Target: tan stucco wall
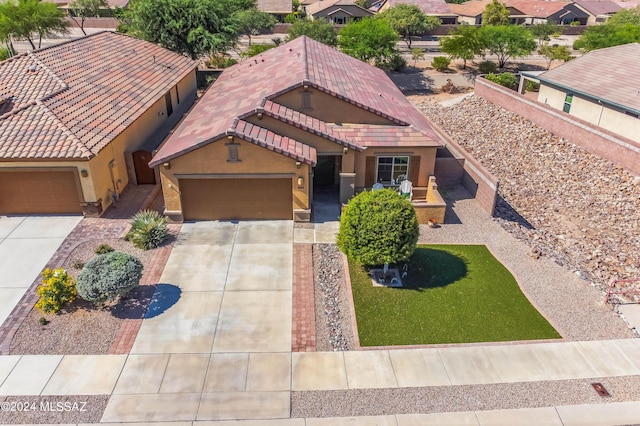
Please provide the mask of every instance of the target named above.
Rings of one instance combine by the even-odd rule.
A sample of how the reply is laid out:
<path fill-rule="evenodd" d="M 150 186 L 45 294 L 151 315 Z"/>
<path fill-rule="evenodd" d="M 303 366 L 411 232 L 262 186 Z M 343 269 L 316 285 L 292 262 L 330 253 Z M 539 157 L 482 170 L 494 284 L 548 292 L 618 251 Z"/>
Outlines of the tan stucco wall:
<path fill-rule="evenodd" d="M 352 123 L 371 124 L 396 125 L 391 121 L 341 100 L 310 87 L 307 91 L 310 93 L 310 109 L 302 108 L 302 98 L 303 88 L 292 90 L 274 99 L 273 101 L 290 108 L 329 123 Z"/>
<path fill-rule="evenodd" d="M 117 185 L 117 193 L 121 193 L 128 183 L 128 178 L 124 155 L 124 151 L 135 151 L 144 144 L 151 135 L 169 120 L 166 114 L 166 106 L 163 94 L 157 102 L 111 142 L 89 161 L 0 161 L 0 168 L 43 168 L 72 167 L 77 168 L 84 202 L 94 202 L 101 198 L 103 210 L 111 204 L 111 199 L 109 191 L 114 186 L 109 169 L 109 163 L 115 159 L 115 168 L 113 168 L 114 179 Z M 174 113 L 169 119 L 177 121 L 190 106 L 195 98 L 196 88 L 196 81 L 195 72 L 191 72 L 179 82 L 178 87 L 181 103 L 177 104 L 175 87 L 171 89 Z M 81 170 L 87 170 L 89 175 L 85 178 L 81 176 Z"/>
<path fill-rule="evenodd" d="M 415 148 L 409 147 L 397 147 L 395 148 L 369 148 L 362 152 L 355 153 L 355 160 L 356 174 L 355 187 L 360 189 L 364 188 L 365 184 L 366 157 L 373 156 L 397 156 L 401 155 L 416 156 L 420 156 L 420 166 L 418 182 L 412 182 L 414 186 L 426 186 L 428 183 L 429 176 L 434 175 L 436 152 L 436 147 L 430 147 Z M 410 169 L 409 174 L 413 172 Z"/>
<path fill-rule="evenodd" d="M 616 110 L 581 97 L 574 94 L 569 114 L 578 118 L 640 143 L 640 120 Z M 566 92 L 543 84 L 541 84 L 537 101 L 545 103 L 558 110 L 563 110 Z"/>
<path fill-rule="evenodd" d="M 296 160 L 274 152 L 236 137 L 234 142 L 239 144 L 238 149 L 239 162 L 227 162 L 228 149 L 226 145 L 227 139 L 223 138 L 170 161 L 170 169 L 166 169 L 163 165 L 159 166 L 167 212 L 182 212 L 179 183 L 179 177 L 201 177 L 205 175 L 245 175 L 274 174 L 291 175 L 295 183 L 300 176 L 305 180 L 302 188 L 294 184 L 292 209 L 310 209 L 308 191 L 309 185 L 308 178 L 310 170 L 307 164 L 301 163 L 299 169 L 296 165 Z"/>

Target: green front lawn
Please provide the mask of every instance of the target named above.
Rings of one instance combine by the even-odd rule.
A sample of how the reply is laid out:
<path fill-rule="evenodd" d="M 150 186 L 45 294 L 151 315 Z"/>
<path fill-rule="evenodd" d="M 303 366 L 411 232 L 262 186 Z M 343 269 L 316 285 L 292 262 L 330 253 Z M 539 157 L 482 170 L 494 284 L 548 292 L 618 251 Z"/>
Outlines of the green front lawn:
<path fill-rule="evenodd" d="M 512 274 L 482 245 L 422 245 L 417 248 L 410 261 L 408 277 L 403 280 L 403 288 L 373 287 L 368 272 L 361 266 L 350 261 L 349 266 L 359 337 L 361 346 L 382 346 L 526 340 L 560 338 L 559 334 L 531 304 L 522 292 Z"/>

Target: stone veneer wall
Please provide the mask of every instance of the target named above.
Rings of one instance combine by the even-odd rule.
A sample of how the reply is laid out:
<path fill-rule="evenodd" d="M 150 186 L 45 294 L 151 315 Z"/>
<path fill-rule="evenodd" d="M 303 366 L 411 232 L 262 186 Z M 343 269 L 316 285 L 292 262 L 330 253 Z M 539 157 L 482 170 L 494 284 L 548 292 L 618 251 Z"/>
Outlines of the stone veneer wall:
<path fill-rule="evenodd" d="M 561 111 L 556 110 L 543 103 L 527 98 L 512 90 L 507 89 L 483 78 L 477 78 L 475 85 L 475 94 L 499 106 L 530 120 L 537 125 L 581 147 L 591 153 L 597 155 L 623 167 L 632 173 L 640 175 L 640 144 L 600 128 Z"/>

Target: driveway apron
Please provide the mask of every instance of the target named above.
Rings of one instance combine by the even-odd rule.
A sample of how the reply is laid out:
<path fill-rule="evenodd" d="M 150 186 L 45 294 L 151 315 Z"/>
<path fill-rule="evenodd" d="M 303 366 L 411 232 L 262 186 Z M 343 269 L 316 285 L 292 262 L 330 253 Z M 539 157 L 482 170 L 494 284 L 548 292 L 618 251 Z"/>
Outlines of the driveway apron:
<path fill-rule="evenodd" d="M 242 418 L 285 418 L 289 416 L 291 372 L 291 353 L 293 221 L 247 221 L 243 222 L 207 222 L 185 223 L 168 260 L 148 313 L 144 320 L 103 417 L 102 422 L 153 421 L 169 417 L 202 420 L 220 420 Z M 176 401 L 187 398 L 181 408 L 184 412 L 169 414 L 166 404 L 173 395 Z M 132 394 L 136 394 L 136 410 L 129 410 Z M 197 398 L 195 393 L 201 393 L 200 403 L 188 398 Z M 158 413 L 157 418 L 148 413 Z"/>

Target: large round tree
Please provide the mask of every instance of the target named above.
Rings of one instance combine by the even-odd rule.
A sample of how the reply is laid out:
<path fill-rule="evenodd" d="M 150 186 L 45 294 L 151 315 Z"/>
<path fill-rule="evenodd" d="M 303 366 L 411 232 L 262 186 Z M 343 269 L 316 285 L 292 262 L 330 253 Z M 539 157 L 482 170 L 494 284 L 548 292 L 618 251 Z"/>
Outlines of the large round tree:
<path fill-rule="evenodd" d="M 353 198 L 346 207 L 342 215 L 337 241 L 339 248 L 350 258 L 361 264 L 370 266 L 394 263 L 406 260 L 410 257 L 415 249 L 419 234 L 419 227 L 415 211 L 409 200 L 402 197 L 396 191 L 389 189 L 362 192 Z"/>

